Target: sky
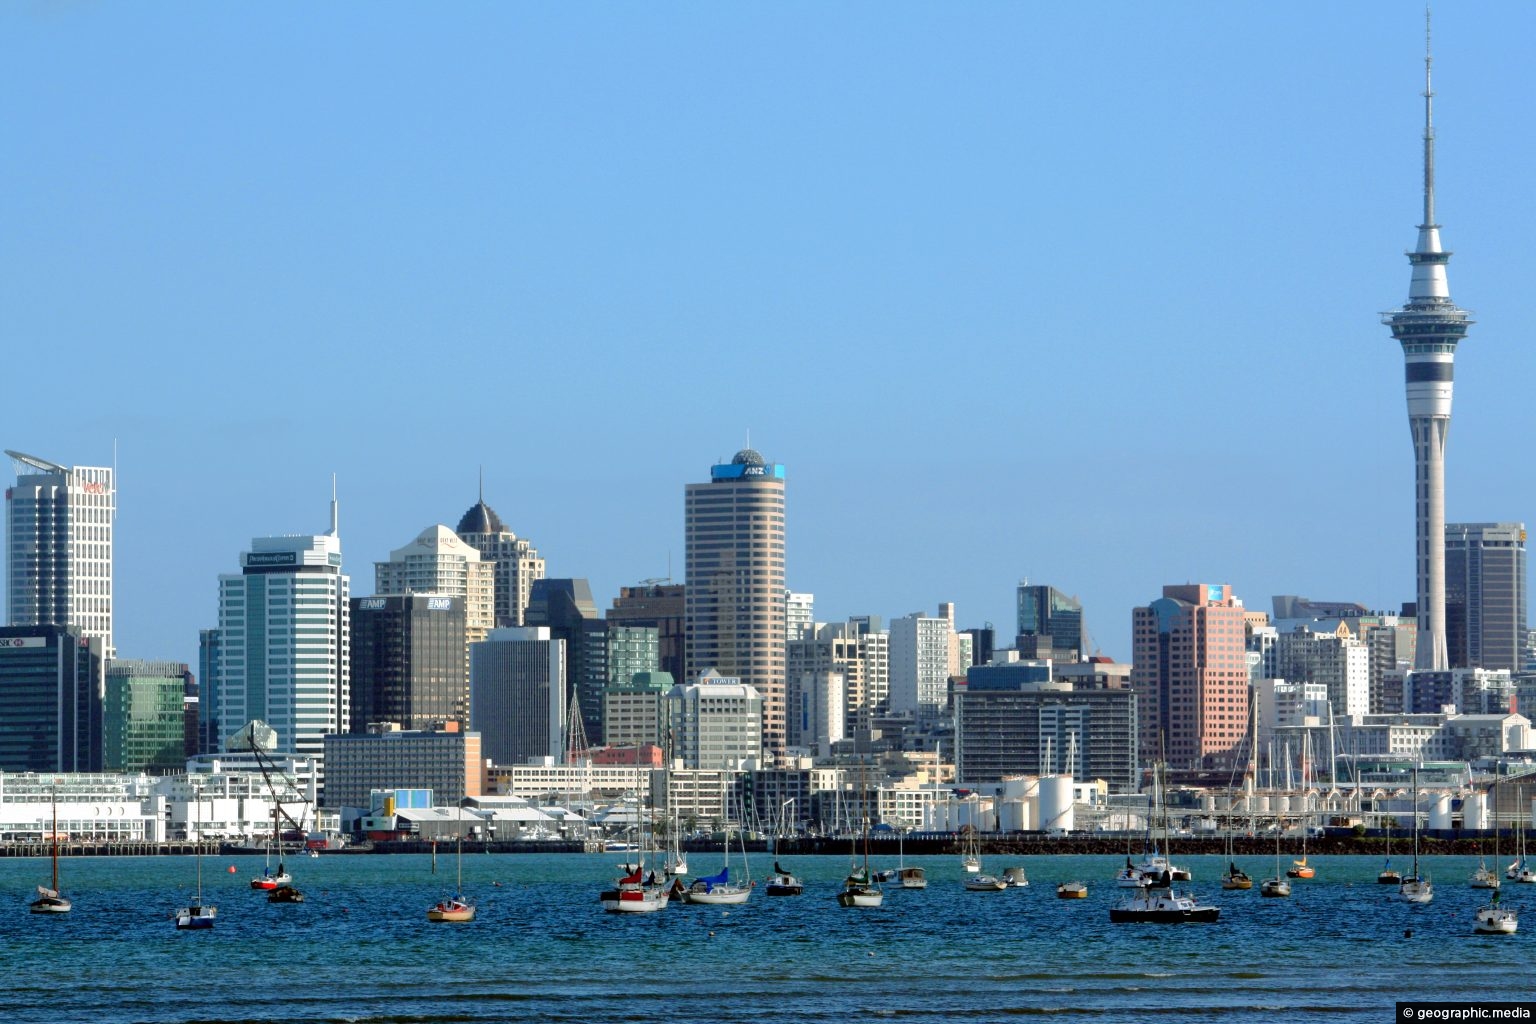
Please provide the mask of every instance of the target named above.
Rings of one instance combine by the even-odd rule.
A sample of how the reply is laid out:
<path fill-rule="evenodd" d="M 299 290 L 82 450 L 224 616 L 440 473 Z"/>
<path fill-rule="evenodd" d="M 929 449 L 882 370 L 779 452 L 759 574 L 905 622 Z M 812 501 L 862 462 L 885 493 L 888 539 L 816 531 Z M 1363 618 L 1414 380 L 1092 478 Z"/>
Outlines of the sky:
<path fill-rule="evenodd" d="M 217 582 L 256 536 L 324 532 L 333 473 L 353 594 L 373 593 L 373 564 L 435 522 L 454 526 L 478 493 L 546 559 L 549 576 L 588 577 L 600 607 L 639 579 L 683 576 L 682 490 L 747 443 L 787 469 L 787 584 L 814 593 L 817 619 L 903 615 L 955 601 L 959 622 L 1012 636 L 1017 582 L 1047 583 L 1082 599 L 1095 648 L 1128 661 L 1131 611 L 1173 582 L 1228 582 L 1251 608 L 1290 593 L 1393 610 L 1413 596 L 1413 492 L 1401 353 L 1379 316 L 1405 300 L 1422 191 L 1424 9 L 1412 3 L 650 3 L 113 3 L 16 0 L 0 7 L 0 327 L 12 381 L 0 403 L 0 446 L 72 465 L 118 465 L 115 637 L 120 656 L 196 662 L 198 629 L 217 624 Z M 1460 351 L 1446 470 L 1448 521 L 1536 521 L 1536 477 L 1526 469 L 1533 427 L 1536 111 L 1536 4 L 1441 3 L 1434 25 L 1438 201 L 1453 298 L 1477 317 Z"/>

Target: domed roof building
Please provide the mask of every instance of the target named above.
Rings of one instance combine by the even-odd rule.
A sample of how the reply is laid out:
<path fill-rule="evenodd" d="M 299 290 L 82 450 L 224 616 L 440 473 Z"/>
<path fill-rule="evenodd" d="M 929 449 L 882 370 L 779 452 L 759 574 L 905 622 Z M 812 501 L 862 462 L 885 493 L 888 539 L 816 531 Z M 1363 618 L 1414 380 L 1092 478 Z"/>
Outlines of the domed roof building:
<path fill-rule="evenodd" d="M 534 581 L 545 577 L 545 562 L 527 540 L 518 538 L 484 500 L 483 495 L 463 514 L 455 532 L 464 542 L 477 550 L 483 559 L 495 564 L 495 625 L 500 626 L 519 626 L 523 624 Z"/>

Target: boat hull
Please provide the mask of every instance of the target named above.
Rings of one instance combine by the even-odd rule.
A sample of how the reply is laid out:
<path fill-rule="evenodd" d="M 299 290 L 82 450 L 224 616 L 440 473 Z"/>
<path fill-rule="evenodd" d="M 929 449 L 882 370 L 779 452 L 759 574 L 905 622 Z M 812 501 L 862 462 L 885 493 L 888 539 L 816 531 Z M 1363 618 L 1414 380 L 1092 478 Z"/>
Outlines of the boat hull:
<path fill-rule="evenodd" d="M 798 896 L 803 894 L 803 886 L 800 882 L 793 880 L 786 881 L 771 881 L 766 884 L 765 891 L 767 896 Z"/>
<path fill-rule="evenodd" d="M 752 888 L 718 885 L 705 892 L 689 891 L 685 894 L 687 903 L 709 905 L 737 905 L 746 903 L 751 895 Z"/>
<path fill-rule="evenodd" d="M 647 888 L 645 889 L 632 889 L 610 890 L 603 893 L 600 898 L 604 911 L 611 913 L 650 913 L 659 911 L 665 908 L 669 902 L 667 891 L 662 888 Z"/>
<path fill-rule="evenodd" d="M 1164 910 L 1160 909 L 1148 910 L 1112 908 L 1110 912 L 1111 923 L 1154 923 L 1163 924 L 1186 923 L 1213 923 L 1218 921 L 1221 908 L 1209 907 L 1183 910 Z"/>
<path fill-rule="evenodd" d="M 1085 899 L 1089 895 L 1086 886 L 1067 883 L 1058 886 L 1056 892 L 1057 897 L 1063 899 Z"/>
<path fill-rule="evenodd" d="M 1518 917 L 1514 911 L 1503 910 L 1484 907 L 1478 911 L 1474 923 L 1474 932 L 1478 934 L 1514 934 L 1518 927 Z"/>
<path fill-rule="evenodd" d="M 443 923 L 460 923 L 474 921 L 476 910 L 474 906 L 453 901 L 430 908 L 427 913 L 428 922 Z"/>
<path fill-rule="evenodd" d="M 966 891 L 975 892 L 999 892 L 1007 889 L 1007 884 L 1001 880 L 989 875 L 980 875 L 974 878 L 966 879 L 963 884 Z"/>
<path fill-rule="evenodd" d="M 213 927 L 217 912 L 217 908 L 212 906 L 195 906 L 179 910 L 176 915 L 176 929 L 181 930 L 205 930 Z"/>
<path fill-rule="evenodd" d="M 850 888 L 838 894 L 837 898 L 840 905 L 844 907 L 871 908 L 882 906 L 883 894 L 878 890 L 858 888 Z"/>
<path fill-rule="evenodd" d="M 66 913 L 72 911 L 72 904 L 67 898 L 56 896 L 54 897 L 42 897 L 31 902 L 29 906 L 30 912 L 36 914 L 51 914 Z"/>
<path fill-rule="evenodd" d="M 1290 884 L 1285 879 L 1266 879 L 1261 885 L 1261 895 L 1265 897 L 1290 897 L 1292 890 Z"/>

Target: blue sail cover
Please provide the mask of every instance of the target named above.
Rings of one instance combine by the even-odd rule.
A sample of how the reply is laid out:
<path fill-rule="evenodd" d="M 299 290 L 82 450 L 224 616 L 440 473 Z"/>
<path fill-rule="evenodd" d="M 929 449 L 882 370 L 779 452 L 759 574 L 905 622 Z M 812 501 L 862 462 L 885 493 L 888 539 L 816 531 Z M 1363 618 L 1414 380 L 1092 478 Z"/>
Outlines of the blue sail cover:
<path fill-rule="evenodd" d="M 711 891 L 713 885 L 728 884 L 728 866 L 716 875 L 710 876 L 701 876 L 695 880 L 695 884 L 700 883 L 704 883 L 706 892 Z"/>

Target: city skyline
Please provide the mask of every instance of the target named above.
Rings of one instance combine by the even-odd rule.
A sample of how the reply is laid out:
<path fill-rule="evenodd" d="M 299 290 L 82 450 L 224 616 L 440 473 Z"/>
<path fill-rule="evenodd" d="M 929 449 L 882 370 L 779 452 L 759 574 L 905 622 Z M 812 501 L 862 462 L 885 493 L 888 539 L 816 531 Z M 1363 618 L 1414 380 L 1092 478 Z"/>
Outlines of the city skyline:
<path fill-rule="evenodd" d="M 355 577 L 430 524 L 453 525 L 486 474 L 485 501 L 546 560 L 549 577 L 587 577 L 601 606 L 639 579 L 684 575 L 680 488 L 748 442 L 791 467 L 785 585 L 815 595 L 817 619 L 902 615 L 954 601 L 959 625 L 1010 627 L 1015 586 L 1023 576 L 1080 598 L 1093 647 L 1128 661 L 1131 610 L 1175 580 L 1220 580 L 1261 610 L 1270 594 L 1297 593 L 1394 611 L 1413 595 L 1412 467 L 1402 446 L 1398 348 L 1375 319 L 1404 300 L 1401 267 L 1421 197 L 1423 13 L 1393 4 L 1256 11 L 1143 10 L 1127 3 L 1095 12 L 846 8 L 573 14 L 484 11 L 450 20 L 315 12 L 307 39 L 245 12 L 60 9 L 0 13 L 19 155 L 3 165 L 21 203 L 0 248 L 13 340 L 28 369 L 66 352 L 100 385 L 62 402 L 46 387 L 13 396 L 6 445 L 69 465 L 116 466 L 114 640 L 123 657 L 196 661 L 196 630 L 216 624 L 218 578 L 251 537 L 320 530 L 331 472 L 339 473 L 348 572 Z M 1438 203 L 1462 301 L 1477 312 L 1447 465 L 1448 521 L 1529 521 L 1536 491 L 1508 466 L 1536 416 L 1509 386 L 1536 370 L 1516 325 L 1532 320 L 1524 247 L 1536 213 L 1518 177 L 1531 145 L 1524 99 L 1536 86 L 1517 44 L 1536 12 L 1501 4 L 1441 14 L 1434 25 Z M 731 421 L 697 416 L 703 394 L 727 397 Z"/>

